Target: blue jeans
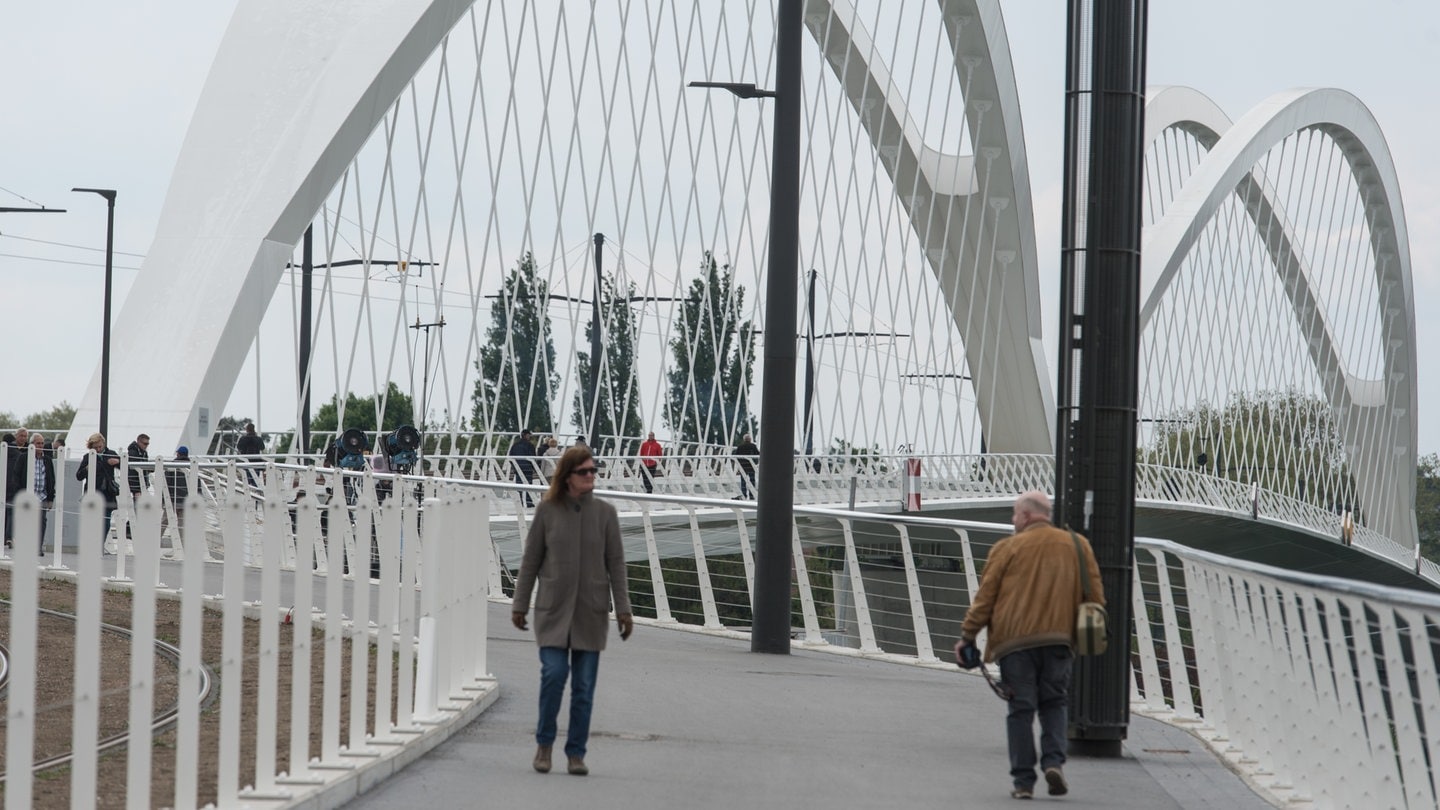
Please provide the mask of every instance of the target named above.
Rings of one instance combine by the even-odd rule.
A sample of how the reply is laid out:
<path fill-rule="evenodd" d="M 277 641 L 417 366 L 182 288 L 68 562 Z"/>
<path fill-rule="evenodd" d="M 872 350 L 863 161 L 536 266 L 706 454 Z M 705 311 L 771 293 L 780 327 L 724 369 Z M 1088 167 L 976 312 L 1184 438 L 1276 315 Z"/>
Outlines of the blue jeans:
<path fill-rule="evenodd" d="M 1032 788 L 1036 782 L 1036 753 L 1033 732 L 1034 719 L 1038 709 L 1041 729 L 1040 750 L 1040 765 L 1042 769 L 1064 766 L 1066 759 L 1067 694 L 1071 674 L 1072 654 L 1067 645 L 1053 645 L 1020 650 L 1007 655 L 999 660 L 1002 681 L 1013 690 L 1014 696 L 1008 703 L 1007 732 L 1012 781 L 1016 788 Z"/>
<path fill-rule="evenodd" d="M 571 682 L 570 714 L 565 751 L 568 757 L 583 758 L 586 754 L 600 651 L 574 650 L 556 647 L 540 647 L 541 683 L 539 698 L 539 718 L 535 739 L 539 746 L 552 746 L 557 736 L 557 720 L 568 676 Z"/>

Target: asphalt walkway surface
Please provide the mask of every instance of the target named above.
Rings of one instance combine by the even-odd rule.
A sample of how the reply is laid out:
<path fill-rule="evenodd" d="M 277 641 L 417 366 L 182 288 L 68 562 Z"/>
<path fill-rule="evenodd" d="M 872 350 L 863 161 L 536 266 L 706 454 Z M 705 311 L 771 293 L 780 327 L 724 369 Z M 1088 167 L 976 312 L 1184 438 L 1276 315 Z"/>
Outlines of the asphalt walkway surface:
<path fill-rule="evenodd" d="M 613 633 L 601 661 L 585 778 L 566 774 L 562 747 L 569 704 L 562 708 L 555 770 L 542 776 L 531 769 L 540 664 L 531 633 L 514 630 L 504 604 L 491 605 L 489 662 L 501 688 L 499 699 L 480 718 L 426 756 L 345 807 L 350 808 L 570 807 L 605 808 L 953 808 L 1011 807 L 1004 723 L 1005 707 L 979 677 L 955 669 L 925 668 L 796 648 L 789 657 L 752 654 L 746 641 L 641 624 L 627 643 Z M 1045 795 L 1043 779 L 1036 799 L 1078 808 L 1270 808 L 1195 737 L 1157 721 L 1133 717 L 1124 757 L 1116 759 L 1072 758 L 1066 768 L 1071 793 L 1055 800 Z"/>

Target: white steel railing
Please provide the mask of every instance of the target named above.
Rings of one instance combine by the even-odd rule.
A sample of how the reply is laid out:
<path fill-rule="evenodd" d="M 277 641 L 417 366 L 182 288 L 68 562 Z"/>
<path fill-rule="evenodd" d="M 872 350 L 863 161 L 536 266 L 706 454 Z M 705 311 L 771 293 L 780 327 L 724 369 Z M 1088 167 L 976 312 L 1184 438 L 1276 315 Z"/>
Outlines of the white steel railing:
<path fill-rule="evenodd" d="M 257 506 L 264 520 L 250 519 L 258 503 L 238 487 L 223 488 L 214 517 L 224 554 L 218 564 L 197 553 L 176 562 L 161 561 L 163 499 L 149 492 L 136 499 L 120 561 L 133 553 L 131 575 L 104 579 L 130 592 L 129 673 L 120 691 L 128 695 L 127 771 L 120 785 L 107 778 L 107 796 L 122 790 L 127 806 L 281 806 L 319 800 L 332 805 L 375 779 L 357 776 L 362 770 L 392 771 L 407 749 L 431 747 L 480 711 L 496 694 L 486 666 L 486 608 L 491 569 L 490 500 L 483 488 L 426 481 L 423 507 L 411 485 L 377 505 L 374 476 L 361 475 L 354 505 L 337 498 L 324 506 L 311 495 L 288 507 L 279 495 L 279 475 L 271 477 Z M 40 502 L 27 490 L 15 499 L 16 541 L 9 569 L 10 674 L 6 724 L 5 807 L 28 808 L 36 788 L 34 739 L 39 723 L 72 728 L 67 759 L 48 757 L 41 770 L 65 764 L 76 806 L 93 804 L 99 780 L 99 713 L 107 688 L 114 692 L 113 643 L 101 650 L 101 625 L 103 500 L 91 493 L 81 502 L 79 552 L 64 559 L 74 567 L 43 568 L 37 543 Z M 74 698 L 37 710 L 37 615 L 41 577 L 67 580 L 74 586 L 74 673 L 46 672 L 46 679 L 70 677 Z M 177 601 L 180 627 L 173 675 L 157 676 L 155 612 L 160 599 Z M 220 689 L 218 722 L 202 730 L 200 683 L 215 678 Z M 160 757 L 173 758 L 174 791 L 152 796 L 152 771 L 173 770 Z M 186 522 L 184 548 L 201 547 L 207 520 Z M 196 517 L 206 510 L 198 489 L 192 488 L 185 510 Z M 219 663 L 202 659 L 202 641 L 220 645 Z M 277 751 L 288 740 L 289 762 L 277 767 Z M 203 618 L 217 608 L 223 614 L 218 629 Z M 158 714 L 174 731 L 157 732 L 151 723 Z M 158 733 L 173 734 L 168 745 L 155 747 Z M 342 684 L 342 665 L 349 660 L 349 681 Z M 324 696 L 312 706 L 312 687 Z M 202 763 L 200 751 L 218 752 Z M 240 684 L 254 682 L 254 696 Z M 291 708 L 280 715 L 285 694 Z"/>
<path fill-rule="evenodd" d="M 898 507 L 904 499 L 906 459 L 919 459 L 922 471 L 919 485 L 925 504 L 1008 500 L 1028 490 L 1052 491 L 1054 480 L 1052 455 L 992 454 L 962 455 L 798 455 L 794 461 L 795 504 L 826 506 Z M 1408 569 L 1433 582 L 1440 582 L 1440 568 L 1410 548 L 1366 527 L 1358 516 L 1350 533 L 1344 531 L 1345 514 L 1316 504 L 1196 470 L 1137 464 L 1135 498 L 1140 504 L 1252 516 L 1349 543 Z M 718 450 L 703 454 L 662 456 L 651 486 L 656 495 L 723 499 L 740 497 L 740 459 Z M 463 453 L 435 453 L 423 457 L 416 473 L 475 481 L 509 482 L 524 479 L 517 457 Z M 206 472 L 198 484 L 212 510 L 225 486 L 245 488 L 269 462 L 319 462 L 319 456 L 270 456 L 265 463 L 240 463 L 235 456 L 214 456 L 195 463 Z M 645 492 L 639 456 L 603 456 L 596 487 L 613 492 Z M 116 520 L 123 524 L 133 512 L 127 488 L 123 486 Z M 535 456 L 533 484 L 548 484 L 548 462 Z M 277 463 L 287 486 L 304 467 Z M 212 520 L 209 553 L 218 557 L 218 526 Z M 137 464 L 150 482 L 155 463 Z M 231 466 L 242 471 L 243 479 L 224 474 Z M 58 484 L 67 485 L 57 463 Z M 752 478 L 749 489 L 752 499 L 756 490 Z M 128 470 L 128 459 L 122 458 L 122 471 Z M 66 516 L 56 515 L 61 526 Z"/>
<path fill-rule="evenodd" d="M 1279 798 L 1302 806 L 1432 808 L 1440 804 L 1440 674 L 1437 669 L 1440 596 L 1282 570 L 1225 558 L 1159 540 L 1137 540 L 1134 592 L 1134 692 L 1138 708 L 1189 727 Z"/>

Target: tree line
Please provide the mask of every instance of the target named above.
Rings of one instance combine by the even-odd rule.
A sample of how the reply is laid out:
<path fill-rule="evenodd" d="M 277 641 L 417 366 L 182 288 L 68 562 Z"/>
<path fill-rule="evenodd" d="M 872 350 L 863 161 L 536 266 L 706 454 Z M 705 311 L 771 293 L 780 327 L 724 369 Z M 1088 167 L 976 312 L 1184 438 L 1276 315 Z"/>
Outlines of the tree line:
<path fill-rule="evenodd" d="M 735 281 L 733 267 L 719 264 L 710 251 L 704 251 L 698 271 L 679 304 L 674 333 L 668 344 L 671 359 L 662 421 L 682 443 L 730 447 L 742 433 L 754 432 L 755 420 L 748 401 L 753 375 L 756 330 L 752 321 L 743 317 L 746 289 Z M 551 297 L 549 282 L 540 275 L 532 253 L 526 253 L 506 275 L 476 365 L 477 376 L 471 399 L 471 428 L 504 438 L 526 428 L 541 434 L 558 432 L 551 394 L 558 388 L 559 375 L 548 308 Z M 587 437 L 592 444 L 620 438 L 620 445 L 598 446 L 600 452 L 634 453 L 645 430 L 635 366 L 636 320 L 631 305 L 636 298 L 635 286 L 607 277 L 602 280 L 600 307 L 603 351 L 599 359 L 577 350 L 578 389 L 569 405 L 571 421 L 586 431 L 594 408 L 599 437 Z M 586 322 L 585 345 L 593 338 L 594 322 Z M 600 364 L 592 386 L 592 363 Z"/>

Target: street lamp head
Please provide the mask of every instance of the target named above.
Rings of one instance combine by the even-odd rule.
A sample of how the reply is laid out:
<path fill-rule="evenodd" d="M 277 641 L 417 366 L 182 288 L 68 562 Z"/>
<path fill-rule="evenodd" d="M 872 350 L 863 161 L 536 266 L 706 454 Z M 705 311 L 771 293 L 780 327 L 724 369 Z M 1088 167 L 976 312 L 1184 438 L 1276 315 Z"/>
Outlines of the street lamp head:
<path fill-rule="evenodd" d="M 102 189 L 92 188 L 74 187 L 71 192 L 84 192 L 97 194 L 105 198 L 108 202 L 113 203 L 115 200 L 117 192 L 112 189 Z"/>
<path fill-rule="evenodd" d="M 758 88 L 754 83 L 717 82 L 693 81 L 686 86 L 697 88 L 715 88 L 727 90 L 736 96 L 743 99 L 760 98 L 775 98 L 777 92 Z"/>

